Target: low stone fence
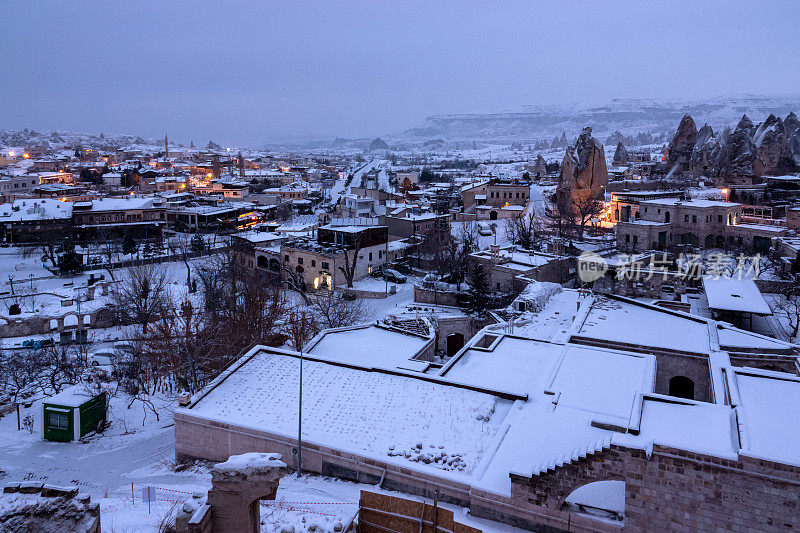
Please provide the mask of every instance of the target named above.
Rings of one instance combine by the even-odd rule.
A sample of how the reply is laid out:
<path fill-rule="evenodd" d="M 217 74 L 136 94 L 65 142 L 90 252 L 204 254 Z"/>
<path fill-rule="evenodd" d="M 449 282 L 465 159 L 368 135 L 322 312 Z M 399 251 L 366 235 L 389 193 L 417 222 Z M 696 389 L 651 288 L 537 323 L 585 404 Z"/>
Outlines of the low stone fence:
<path fill-rule="evenodd" d="M 757 279 L 753 281 L 762 293 L 786 293 L 784 292 L 795 290 L 795 283 L 787 280 L 771 280 Z"/>
<path fill-rule="evenodd" d="M 340 286 L 336 288 L 343 293 L 351 294 L 359 298 L 376 299 L 382 299 L 387 297 L 387 293 L 383 291 L 372 291 L 353 288 L 343 287 Z"/>
<path fill-rule="evenodd" d="M 35 316 L 24 318 L 0 318 L 0 338 L 47 334 L 66 331 L 73 329 L 89 329 L 110 327 L 116 324 L 116 314 L 113 307 L 105 306 L 90 312 L 81 312 L 71 311 L 59 316 Z M 70 316 L 76 317 L 76 325 L 70 326 L 65 325 L 65 319 Z M 54 328 L 50 322 L 57 321 Z"/>
<path fill-rule="evenodd" d="M 459 293 L 450 291 L 442 291 L 421 287 L 415 284 L 414 291 L 414 302 L 421 303 L 454 307 L 459 307 L 461 303 L 459 300 Z"/>

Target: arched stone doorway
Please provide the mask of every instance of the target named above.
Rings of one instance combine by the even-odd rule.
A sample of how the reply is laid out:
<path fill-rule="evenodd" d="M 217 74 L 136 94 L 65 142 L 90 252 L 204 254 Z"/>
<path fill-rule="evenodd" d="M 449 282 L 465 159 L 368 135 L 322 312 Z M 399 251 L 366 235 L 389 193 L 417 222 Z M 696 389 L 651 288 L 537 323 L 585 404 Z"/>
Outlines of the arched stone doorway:
<path fill-rule="evenodd" d="M 675 397 L 694 400 L 695 396 L 695 383 L 689 378 L 685 376 L 675 376 L 669 380 L 669 390 L 668 394 Z"/>
<path fill-rule="evenodd" d="M 65 328 L 72 327 L 77 327 L 79 323 L 79 320 L 77 315 L 71 314 L 69 314 L 64 316 L 64 318 L 63 323 Z"/>
<path fill-rule="evenodd" d="M 449 334 L 446 338 L 446 352 L 448 357 L 451 357 L 457 353 L 464 345 L 464 335 L 457 332 Z"/>
<path fill-rule="evenodd" d="M 610 480 L 592 481 L 579 486 L 566 497 L 560 506 L 560 510 L 572 513 L 604 518 L 613 522 L 619 522 L 624 520 L 625 502 L 625 482 L 621 480 Z"/>

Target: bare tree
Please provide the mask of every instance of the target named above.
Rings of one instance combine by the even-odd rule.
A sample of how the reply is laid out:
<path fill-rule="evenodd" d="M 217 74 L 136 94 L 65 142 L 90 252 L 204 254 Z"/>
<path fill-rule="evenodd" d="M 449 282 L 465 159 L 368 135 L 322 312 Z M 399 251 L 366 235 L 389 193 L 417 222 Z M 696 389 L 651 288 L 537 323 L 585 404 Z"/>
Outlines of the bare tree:
<path fill-rule="evenodd" d="M 177 235 L 168 241 L 168 248 L 175 258 L 180 258 L 187 270 L 187 286 L 191 289 L 192 285 L 191 281 L 191 267 L 190 260 L 193 253 L 192 240 L 181 235 Z"/>
<path fill-rule="evenodd" d="M 356 236 L 353 249 L 349 250 L 345 248 L 344 253 L 344 266 L 340 266 L 338 267 L 344 276 L 348 288 L 352 288 L 354 279 L 356 274 L 356 270 L 359 253 L 361 249 L 360 237 Z"/>
<path fill-rule="evenodd" d="M 569 234 L 574 224 L 574 216 L 570 204 L 560 195 L 554 194 L 549 199 L 544 211 L 544 217 L 548 230 L 557 237 L 561 238 Z"/>
<path fill-rule="evenodd" d="M 152 333 L 144 344 L 146 358 L 155 373 L 168 378 L 169 386 L 174 383 L 181 389 L 194 393 L 204 386 L 208 377 L 229 364 L 236 355 L 224 336 L 208 322 L 203 309 L 196 309 L 188 298 L 184 298 L 178 309 L 165 313 L 152 325 Z"/>
<path fill-rule="evenodd" d="M 67 239 L 67 234 L 63 231 L 45 231 L 37 234 L 35 244 L 23 246 L 20 251 L 23 257 L 31 257 L 37 253 L 41 253 L 43 258 L 49 260 L 53 268 L 57 267 L 58 261 L 58 254 L 62 252 L 64 244 Z"/>
<path fill-rule="evenodd" d="M 316 323 L 321 329 L 343 327 L 366 322 L 369 317 L 369 311 L 362 300 L 346 300 L 339 294 L 333 291 L 319 291 L 310 297 L 308 308 L 314 318 Z"/>
<path fill-rule="evenodd" d="M 292 346 L 296 350 L 301 350 L 305 343 L 313 337 L 318 332 L 318 327 L 311 313 L 305 310 L 298 310 L 290 313 L 284 325 L 284 330 Z"/>
<path fill-rule="evenodd" d="M 585 198 L 581 198 L 573 199 L 573 210 L 575 221 L 577 222 L 578 238 L 583 239 L 586 224 L 594 217 L 598 215 L 603 211 L 604 206 L 601 195 L 593 194 Z"/>
<path fill-rule="evenodd" d="M 77 383 L 86 367 L 85 348 L 91 344 L 54 345 L 41 349 L 37 355 L 39 371 L 41 379 L 40 387 L 44 393 L 52 392 L 57 394 L 65 387 Z"/>
<path fill-rule="evenodd" d="M 458 244 L 452 235 L 448 226 L 441 226 L 435 223 L 434 226 L 424 234 L 422 242 L 418 248 L 418 253 L 424 256 L 430 267 L 438 273 L 440 277 L 450 272 L 453 258 L 456 256 Z"/>
<path fill-rule="evenodd" d="M 506 220 L 506 224 L 505 229 L 508 240 L 512 243 L 528 250 L 534 249 L 538 247 L 537 235 L 534 229 L 534 218 L 523 213 L 519 215 Z"/>
<path fill-rule="evenodd" d="M 800 292 L 799 294 L 800 284 L 795 281 L 785 289 L 774 299 L 773 309 L 774 313 L 780 317 L 784 318 L 788 327 L 789 339 L 790 343 L 795 341 L 800 331 Z"/>
<path fill-rule="evenodd" d="M 35 389 L 39 388 L 42 381 L 41 368 L 41 359 L 33 349 L 4 354 L 0 363 L 0 389 L 10 396 L 12 402 L 17 403 L 20 398 L 26 398 L 32 395 Z"/>
<path fill-rule="evenodd" d="M 478 223 L 474 220 L 466 220 L 461 225 L 459 229 L 458 238 L 461 242 L 462 246 L 467 250 L 467 253 L 472 253 L 480 250 L 479 241 Z"/>
<path fill-rule="evenodd" d="M 113 303 L 123 318 L 127 318 L 142 326 L 142 333 L 147 333 L 149 323 L 166 310 L 169 304 L 169 297 L 167 293 L 168 277 L 165 269 L 161 266 L 150 264 L 139 264 L 127 269 L 125 278 L 115 285 L 111 295 Z"/>
<path fill-rule="evenodd" d="M 233 352 L 250 347 L 255 344 L 275 344 L 278 335 L 277 326 L 285 315 L 287 304 L 284 294 L 279 285 L 265 282 L 258 274 L 235 260 L 234 254 L 228 252 L 219 255 L 202 267 L 199 272 L 203 299 L 203 311 L 207 328 L 215 328 L 219 335 L 223 336 Z"/>

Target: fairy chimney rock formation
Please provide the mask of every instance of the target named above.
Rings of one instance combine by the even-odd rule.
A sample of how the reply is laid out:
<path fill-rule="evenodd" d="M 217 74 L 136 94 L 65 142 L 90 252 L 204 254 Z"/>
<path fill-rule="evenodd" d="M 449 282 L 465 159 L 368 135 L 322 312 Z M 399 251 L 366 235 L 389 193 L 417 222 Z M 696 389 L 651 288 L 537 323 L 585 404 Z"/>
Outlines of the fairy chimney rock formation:
<path fill-rule="evenodd" d="M 622 142 L 618 142 L 614 155 L 613 159 L 613 163 L 616 165 L 623 164 L 627 163 L 629 158 L 628 153 L 625 147 Z"/>
<path fill-rule="evenodd" d="M 591 198 L 601 198 L 608 183 L 608 175 L 604 149 L 602 145 L 592 136 L 592 127 L 585 127 L 579 136 L 574 146 L 567 149 L 563 160 L 556 195 L 563 201 L 568 201 L 568 205 L 577 205 Z"/>
<path fill-rule="evenodd" d="M 678 174 L 689 171 L 689 167 L 690 159 L 696 143 L 698 134 L 695 122 L 691 116 L 687 114 L 682 119 L 676 133 L 667 148 L 666 161 L 667 165 L 672 173 Z"/>

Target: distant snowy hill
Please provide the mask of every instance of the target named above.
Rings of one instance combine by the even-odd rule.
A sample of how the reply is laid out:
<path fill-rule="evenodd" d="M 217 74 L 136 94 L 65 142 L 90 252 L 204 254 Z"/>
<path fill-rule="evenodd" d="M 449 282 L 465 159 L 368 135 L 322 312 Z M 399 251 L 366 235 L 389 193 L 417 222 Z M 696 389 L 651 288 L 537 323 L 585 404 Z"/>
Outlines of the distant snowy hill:
<path fill-rule="evenodd" d="M 699 127 L 708 122 L 716 131 L 727 125 L 734 125 L 745 113 L 756 123 L 772 113 L 783 117 L 791 111 L 800 112 L 800 96 L 782 97 L 771 97 L 752 95 L 740 95 L 699 101 L 624 99 L 615 100 L 602 105 L 525 106 L 521 109 L 469 114 L 434 115 L 426 118 L 422 125 L 385 138 L 392 142 L 419 142 L 430 139 L 443 139 L 447 141 L 549 141 L 565 132 L 571 142 L 584 126 L 592 126 L 596 137 L 603 141 L 616 130 L 629 137 L 645 132 L 654 135 L 673 135 L 683 115 L 690 113 Z"/>
<path fill-rule="evenodd" d="M 20 130 L 0 129 L 0 147 L 15 147 L 20 148 L 32 146 L 45 146 L 55 150 L 83 146 L 105 147 L 110 150 L 123 147 L 128 148 L 157 149 L 163 146 L 163 140 L 156 140 L 128 134 L 112 134 L 108 135 L 84 133 L 71 131 L 52 131 L 42 132 L 26 129 Z"/>

